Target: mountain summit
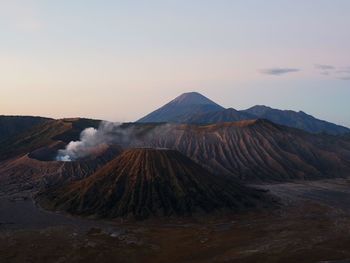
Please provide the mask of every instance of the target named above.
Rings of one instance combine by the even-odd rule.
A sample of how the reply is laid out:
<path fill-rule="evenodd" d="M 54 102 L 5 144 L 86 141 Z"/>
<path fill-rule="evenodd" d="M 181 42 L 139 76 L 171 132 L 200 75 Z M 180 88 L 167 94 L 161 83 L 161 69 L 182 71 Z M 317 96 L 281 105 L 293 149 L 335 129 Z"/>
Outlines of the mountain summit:
<path fill-rule="evenodd" d="M 188 118 L 196 114 L 203 114 L 209 112 L 213 112 L 217 111 L 224 110 L 224 108 L 201 94 L 196 92 L 187 92 L 189 93 L 184 93 L 160 108 L 154 111 L 137 121 L 145 123 L 148 122 L 173 122 L 177 123 L 186 122 Z"/>
<path fill-rule="evenodd" d="M 191 105 L 195 104 L 202 105 L 208 105 L 208 104 L 212 105 L 216 105 L 220 107 L 222 106 L 220 106 L 211 100 L 201 94 L 197 92 L 186 92 L 188 93 L 184 93 L 177 97 L 169 103 L 175 103 L 185 105 Z"/>

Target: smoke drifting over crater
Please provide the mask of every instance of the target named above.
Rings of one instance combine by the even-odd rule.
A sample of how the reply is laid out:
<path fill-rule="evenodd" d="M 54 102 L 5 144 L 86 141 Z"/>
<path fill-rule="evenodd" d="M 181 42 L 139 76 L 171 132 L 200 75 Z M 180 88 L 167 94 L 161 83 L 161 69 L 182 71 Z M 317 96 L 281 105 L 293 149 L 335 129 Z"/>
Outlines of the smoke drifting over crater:
<path fill-rule="evenodd" d="M 119 138 L 120 141 L 120 137 L 124 137 L 123 131 L 120 127 L 120 123 L 102 122 L 101 123 L 98 129 L 90 127 L 85 129 L 81 132 L 79 141 L 72 141 L 67 145 L 65 149 L 59 150 L 55 160 L 59 161 L 74 161 L 91 155 L 111 144 Z"/>
<path fill-rule="evenodd" d="M 148 127 L 144 125 L 115 123 L 109 122 L 101 122 L 99 128 L 97 129 L 91 127 L 85 129 L 81 132 L 79 141 L 71 141 L 64 149 L 58 150 L 55 160 L 60 161 L 74 161 L 88 157 L 97 154 L 105 149 L 110 145 L 118 145 L 122 147 L 149 147 L 148 143 L 150 138 L 153 138 L 160 134 L 167 133 L 172 126 L 168 124 L 151 125 Z"/>
<path fill-rule="evenodd" d="M 85 157 L 93 152 L 102 144 L 104 144 L 104 135 L 102 130 L 93 128 L 87 128 L 81 132 L 79 141 L 72 141 L 68 144 L 64 150 L 59 150 L 57 155 L 56 160 L 61 161 L 73 161 Z"/>

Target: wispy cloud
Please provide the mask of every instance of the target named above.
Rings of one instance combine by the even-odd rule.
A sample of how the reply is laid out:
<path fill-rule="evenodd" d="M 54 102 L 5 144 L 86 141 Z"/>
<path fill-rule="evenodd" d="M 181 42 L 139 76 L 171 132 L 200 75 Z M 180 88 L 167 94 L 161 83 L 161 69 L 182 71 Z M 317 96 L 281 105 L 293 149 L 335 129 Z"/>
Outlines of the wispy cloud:
<path fill-rule="evenodd" d="M 342 68 L 336 71 L 337 77 L 338 79 L 343 80 L 350 80 L 350 68 Z"/>
<path fill-rule="evenodd" d="M 350 74 L 350 68 L 342 68 L 344 69 L 340 69 L 336 71 L 336 73 L 343 74 Z"/>
<path fill-rule="evenodd" d="M 301 69 L 295 68 L 268 68 L 266 69 L 262 69 L 261 68 L 260 73 L 269 75 L 273 75 L 278 76 L 287 74 L 301 71 Z"/>
<path fill-rule="evenodd" d="M 319 71 L 319 74 L 327 76 L 332 76 L 337 79 L 342 80 L 350 80 L 350 67 L 339 67 L 331 65 L 325 64 L 314 64 L 315 68 Z"/>
<path fill-rule="evenodd" d="M 347 76 L 338 77 L 339 80 L 350 80 L 350 74 Z"/>
<path fill-rule="evenodd" d="M 323 64 L 316 64 L 314 65 L 316 69 L 323 70 L 332 70 L 336 69 L 336 67 L 331 65 Z"/>

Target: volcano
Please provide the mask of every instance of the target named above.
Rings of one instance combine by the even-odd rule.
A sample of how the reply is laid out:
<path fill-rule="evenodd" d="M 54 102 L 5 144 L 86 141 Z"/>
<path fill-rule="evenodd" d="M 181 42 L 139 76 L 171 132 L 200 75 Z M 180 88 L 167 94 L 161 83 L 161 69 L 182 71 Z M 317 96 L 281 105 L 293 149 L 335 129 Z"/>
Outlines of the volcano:
<path fill-rule="evenodd" d="M 100 120 L 96 120 L 80 118 L 71 118 L 69 119 L 50 120 L 43 123 L 27 129 L 19 134 L 12 136 L 1 142 L 0 153 L 0 161 L 16 157 L 22 156 L 43 147 L 46 147 L 57 142 L 57 141 L 67 143 L 78 140 L 81 132 L 86 128 L 92 127 L 97 128 L 101 122 Z"/>
<path fill-rule="evenodd" d="M 187 122 L 187 119 L 194 115 L 207 113 L 208 112 L 214 112 L 224 110 L 224 108 L 202 95 L 196 92 L 189 92 L 181 95 L 177 97 L 162 107 L 154 111 L 137 121 L 142 123 L 163 122 L 183 123 Z"/>
<path fill-rule="evenodd" d="M 137 140 L 143 147 L 163 147 L 176 150 L 189 157 L 213 173 L 231 175 L 244 181 L 257 182 L 285 181 L 297 179 L 315 179 L 341 177 L 347 177 L 350 172 L 350 145 L 349 140 L 329 135 L 315 135 L 300 130 L 279 125 L 266 120 L 248 120 L 243 121 L 202 126 L 182 124 L 158 125 L 150 132 Z"/>
<path fill-rule="evenodd" d="M 95 155 L 88 158 L 81 159 L 73 162 L 69 162 L 53 161 L 58 149 L 63 147 L 64 143 L 60 142 L 56 142 L 48 146 L 40 148 L 25 155 L 2 162 L 0 166 L 0 183 L 3 189 L 12 189 L 16 192 L 22 189 L 30 189 L 35 190 L 44 187 L 49 187 L 57 184 L 62 185 L 68 182 L 84 178 L 92 174 L 116 156 L 121 153 L 122 149 L 118 146 L 107 146 Z"/>
<path fill-rule="evenodd" d="M 67 186 L 43 191 L 38 194 L 37 198 L 44 207 L 67 211 L 71 213 L 85 215 L 95 215 L 101 217 L 127 217 L 131 216 L 137 219 L 142 219 L 152 216 L 170 216 L 174 215 L 181 216 L 191 215 L 195 213 L 207 213 L 217 210 L 232 210 L 236 211 L 270 204 L 269 198 L 262 192 L 242 185 L 231 178 L 212 174 L 193 161 L 177 151 L 164 149 L 154 149 L 141 148 L 126 150 L 119 156 L 107 164 L 93 175 L 85 179 L 71 183 Z"/>
<path fill-rule="evenodd" d="M 277 124 L 299 129 L 306 131 L 310 133 L 320 134 L 324 133 L 332 135 L 341 135 L 350 133 L 350 129 L 346 127 L 322 120 L 316 118 L 302 111 L 283 110 L 275 109 L 266 106 L 258 105 L 245 110 L 236 110 L 232 108 L 226 109 L 197 92 L 188 92 L 179 96 L 162 107 L 154 111 L 137 121 L 140 123 L 156 123 L 163 122 L 189 124 L 216 124 L 224 122 L 232 122 L 245 120 L 262 119 L 268 120 Z"/>

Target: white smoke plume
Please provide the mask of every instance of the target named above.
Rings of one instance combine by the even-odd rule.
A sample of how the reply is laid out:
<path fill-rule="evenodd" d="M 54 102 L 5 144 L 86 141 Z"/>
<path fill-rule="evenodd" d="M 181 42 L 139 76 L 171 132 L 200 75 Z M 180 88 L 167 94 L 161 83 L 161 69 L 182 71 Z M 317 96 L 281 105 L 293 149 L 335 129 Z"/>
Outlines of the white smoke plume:
<path fill-rule="evenodd" d="M 59 150 L 55 159 L 58 161 L 75 161 L 92 155 L 107 147 L 109 145 L 117 144 L 123 147 L 148 147 L 149 137 L 157 138 L 157 134 L 161 132 L 167 132 L 167 130 L 171 129 L 171 126 L 163 124 L 149 129 L 143 125 L 141 128 L 136 125 L 131 125 L 124 127 L 119 123 L 105 122 L 102 121 L 98 129 L 90 127 L 85 129 L 81 132 L 79 141 L 72 141 L 67 145 L 65 149 Z"/>
<path fill-rule="evenodd" d="M 119 129 L 120 123 L 102 122 L 101 123 L 98 129 L 90 127 L 85 129 L 81 132 L 79 141 L 72 141 L 67 145 L 65 149 L 59 150 L 55 160 L 59 161 L 74 161 L 91 155 L 99 150 L 112 143 L 116 138 L 115 132 Z"/>

